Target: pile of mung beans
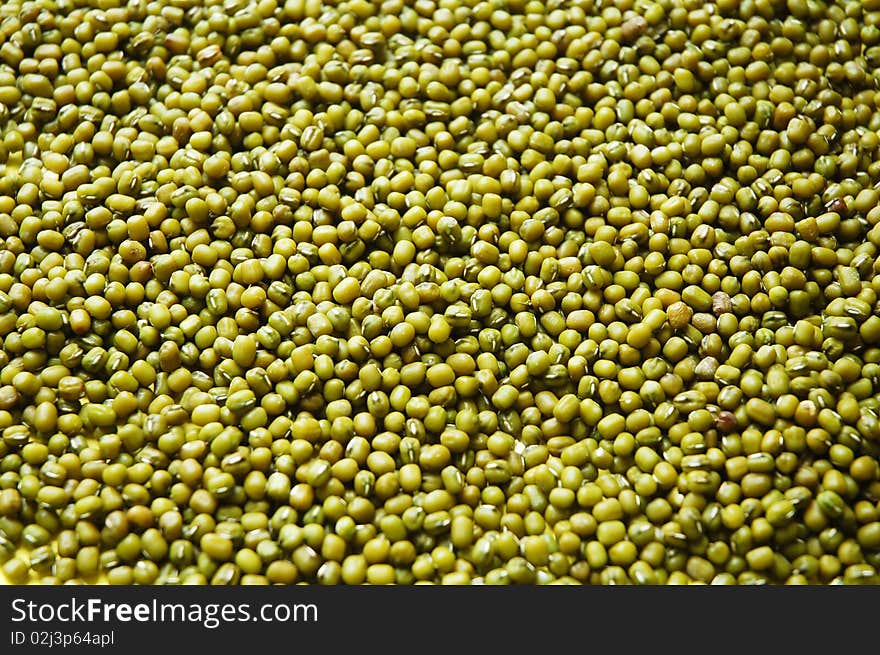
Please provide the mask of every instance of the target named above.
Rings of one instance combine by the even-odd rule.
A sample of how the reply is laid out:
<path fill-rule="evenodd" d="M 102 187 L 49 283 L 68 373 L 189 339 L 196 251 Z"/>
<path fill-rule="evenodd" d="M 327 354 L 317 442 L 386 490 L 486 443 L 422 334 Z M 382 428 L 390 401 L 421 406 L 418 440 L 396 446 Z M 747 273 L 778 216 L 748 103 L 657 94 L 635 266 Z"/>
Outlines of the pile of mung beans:
<path fill-rule="evenodd" d="M 6 582 L 143 584 L 848 584 L 880 580 L 880 0 L 3 0 L 0 9 L 0 560 Z"/>

